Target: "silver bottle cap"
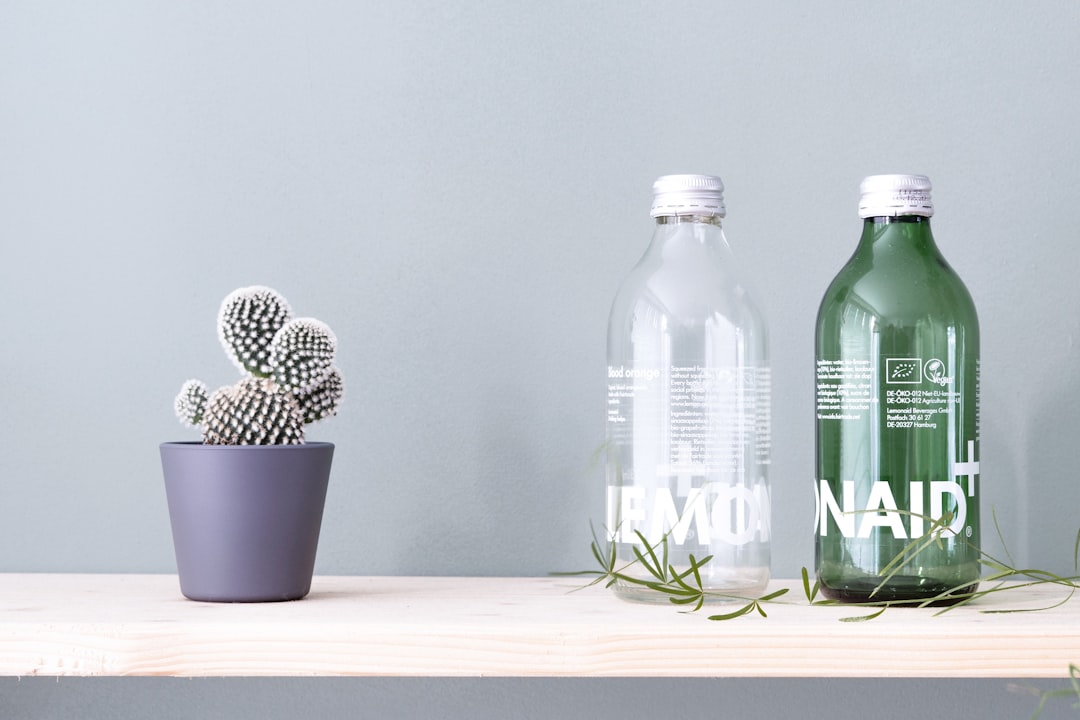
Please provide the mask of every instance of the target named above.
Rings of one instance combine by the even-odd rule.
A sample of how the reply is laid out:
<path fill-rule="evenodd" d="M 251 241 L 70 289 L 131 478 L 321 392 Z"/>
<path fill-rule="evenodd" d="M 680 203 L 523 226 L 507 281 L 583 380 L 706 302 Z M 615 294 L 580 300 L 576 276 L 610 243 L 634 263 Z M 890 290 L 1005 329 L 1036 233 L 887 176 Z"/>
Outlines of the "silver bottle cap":
<path fill-rule="evenodd" d="M 864 178 L 860 185 L 859 218 L 878 217 L 892 217 L 904 215 L 916 215 L 932 217 L 934 210 L 931 194 L 931 182 L 927 176 L 921 175 L 889 174 L 885 175 L 874 175 Z"/>
<path fill-rule="evenodd" d="M 723 197 L 724 186 L 720 177 L 707 175 L 682 174 L 663 176 L 657 179 L 652 187 L 654 197 L 651 212 L 651 217 L 696 215 L 725 217 L 726 213 Z"/>

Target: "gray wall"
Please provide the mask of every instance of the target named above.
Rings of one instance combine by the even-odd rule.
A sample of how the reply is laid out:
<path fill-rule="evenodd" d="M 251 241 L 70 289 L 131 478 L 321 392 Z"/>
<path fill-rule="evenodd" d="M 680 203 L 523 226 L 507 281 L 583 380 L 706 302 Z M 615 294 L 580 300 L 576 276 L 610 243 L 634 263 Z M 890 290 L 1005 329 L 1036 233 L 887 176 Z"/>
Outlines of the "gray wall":
<path fill-rule="evenodd" d="M 1080 428 L 1080 298 L 1074 204 L 1079 196 L 1080 6 L 1074 2 L 580 3 L 380 2 L 72 3 L 0 1 L 0 316 L 5 329 L 0 366 L 0 572 L 173 572 L 174 566 L 156 444 L 194 437 L 172 418 L 171 399 L 182 380 L 196 375 L 216 387 L 234 376 L 213 335 L 217 304 L 235 286 L 260 283 L 282 290 L 300 313 L 325 319 L 338 332 L 349 397 L 342 413 L 310 434 L 339 444 L 317 571 L 328 574 L 534 575 L 588 565 L 588 520 L 601 518 L 601 477 L 588 461 L 603 435 L 605 329 L 610 299 L 650 237 L 649 186 L 657 174 L 718 172 L 727 184 L 728 236 L 762 293 L 774 350 L 774 575 L 793 576 L 812 561 L 812 332 L 817 300 L 858 239 L 857 183 L 874 172 L 926 172 L 935 183 L 937 241 L 976 297 L 983 329 L 983 496 L 1018 562 L 1068 572 L 1078 523 L 1074 436 Z M 132 708 L 132 718 L 181 691 L 190 702 L 239 707 L 267 686 L 238 682 L 8 682 L 0 685 L 13 717 L 65 717 L 64 707 Z M 419 688 L 474 699 L 495 714 L 516 715 L 515 698 L 555 695 L 594 709 L 612 683 L 421 683 L 358 681 L 302 685 L 332 708 L 403 701 Z M 751 710 L 806 697 L 809 685 L 778 682 L 725 684 L 724 697 Z M 997 681 L 950 685 L 962 697 L 1000 711 L 1005 686 Z M 690 709 L 710 707 L 711 685 L 652 682 L 647 694 L 688 691 Z M 468 703 L 444 707 L 446 714 L 478 715 Z"/>

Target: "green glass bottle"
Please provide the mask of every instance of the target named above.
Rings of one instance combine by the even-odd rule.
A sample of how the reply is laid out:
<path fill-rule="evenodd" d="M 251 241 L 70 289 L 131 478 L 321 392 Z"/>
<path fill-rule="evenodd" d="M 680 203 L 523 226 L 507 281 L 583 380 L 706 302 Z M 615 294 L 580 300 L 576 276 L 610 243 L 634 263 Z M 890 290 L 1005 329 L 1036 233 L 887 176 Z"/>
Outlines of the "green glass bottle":
<path fill-rule="evenodd" d="M 979 577 L 979 332 L 976 311 L 967 289 L 939 252 L 929 227 L 933 210 L 928 177 L 916 175 L 877 175 L 863 179 L 859 210 L 864 229 L 855 253 L 830 285 L 819 308 L 816 330 L 816 573 L 824 596 L 846 602 L 921 600 L 937 598 L 943 603 L 976 589 Z"/>

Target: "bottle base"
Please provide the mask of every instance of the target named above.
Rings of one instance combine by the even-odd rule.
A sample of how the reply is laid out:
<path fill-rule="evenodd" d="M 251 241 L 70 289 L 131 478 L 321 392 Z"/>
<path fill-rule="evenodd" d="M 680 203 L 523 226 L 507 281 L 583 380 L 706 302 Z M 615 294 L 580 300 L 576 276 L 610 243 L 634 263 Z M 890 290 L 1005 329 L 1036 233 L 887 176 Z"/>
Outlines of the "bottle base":
<path fill-rule="evenodd" d="M 896 603 L 898 607 L 923 607 L 942 607 L 954 605 L 966 599 L 978 588 L 980 582 L 976 581 L 964 586 L 949 585 L 939 582 L 927 583 L 925 578 L 903 576 L 890 578 L 887 584 L 882 585 L 883 580 L 879 578 L 853 579 L 830 585 L 819 577 L 818 581 L 821 594 L 828 599 L 843 603 L 857 604 L 890 602 Z"/>

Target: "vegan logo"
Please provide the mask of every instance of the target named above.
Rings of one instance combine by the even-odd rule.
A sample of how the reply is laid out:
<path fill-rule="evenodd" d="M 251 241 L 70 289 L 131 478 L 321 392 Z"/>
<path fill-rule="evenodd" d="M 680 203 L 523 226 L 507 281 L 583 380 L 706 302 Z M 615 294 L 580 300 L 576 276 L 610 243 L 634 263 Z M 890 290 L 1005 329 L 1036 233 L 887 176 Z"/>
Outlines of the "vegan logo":
<path fill-rule="evenodd" d="M 940 386 L 945 386 L 951 382 L 951 378 L 947 376 L 945 364 L 940 360 L 935 358 L 927 361 L 923 369 L 923 374 L 927 380 Z"/>

